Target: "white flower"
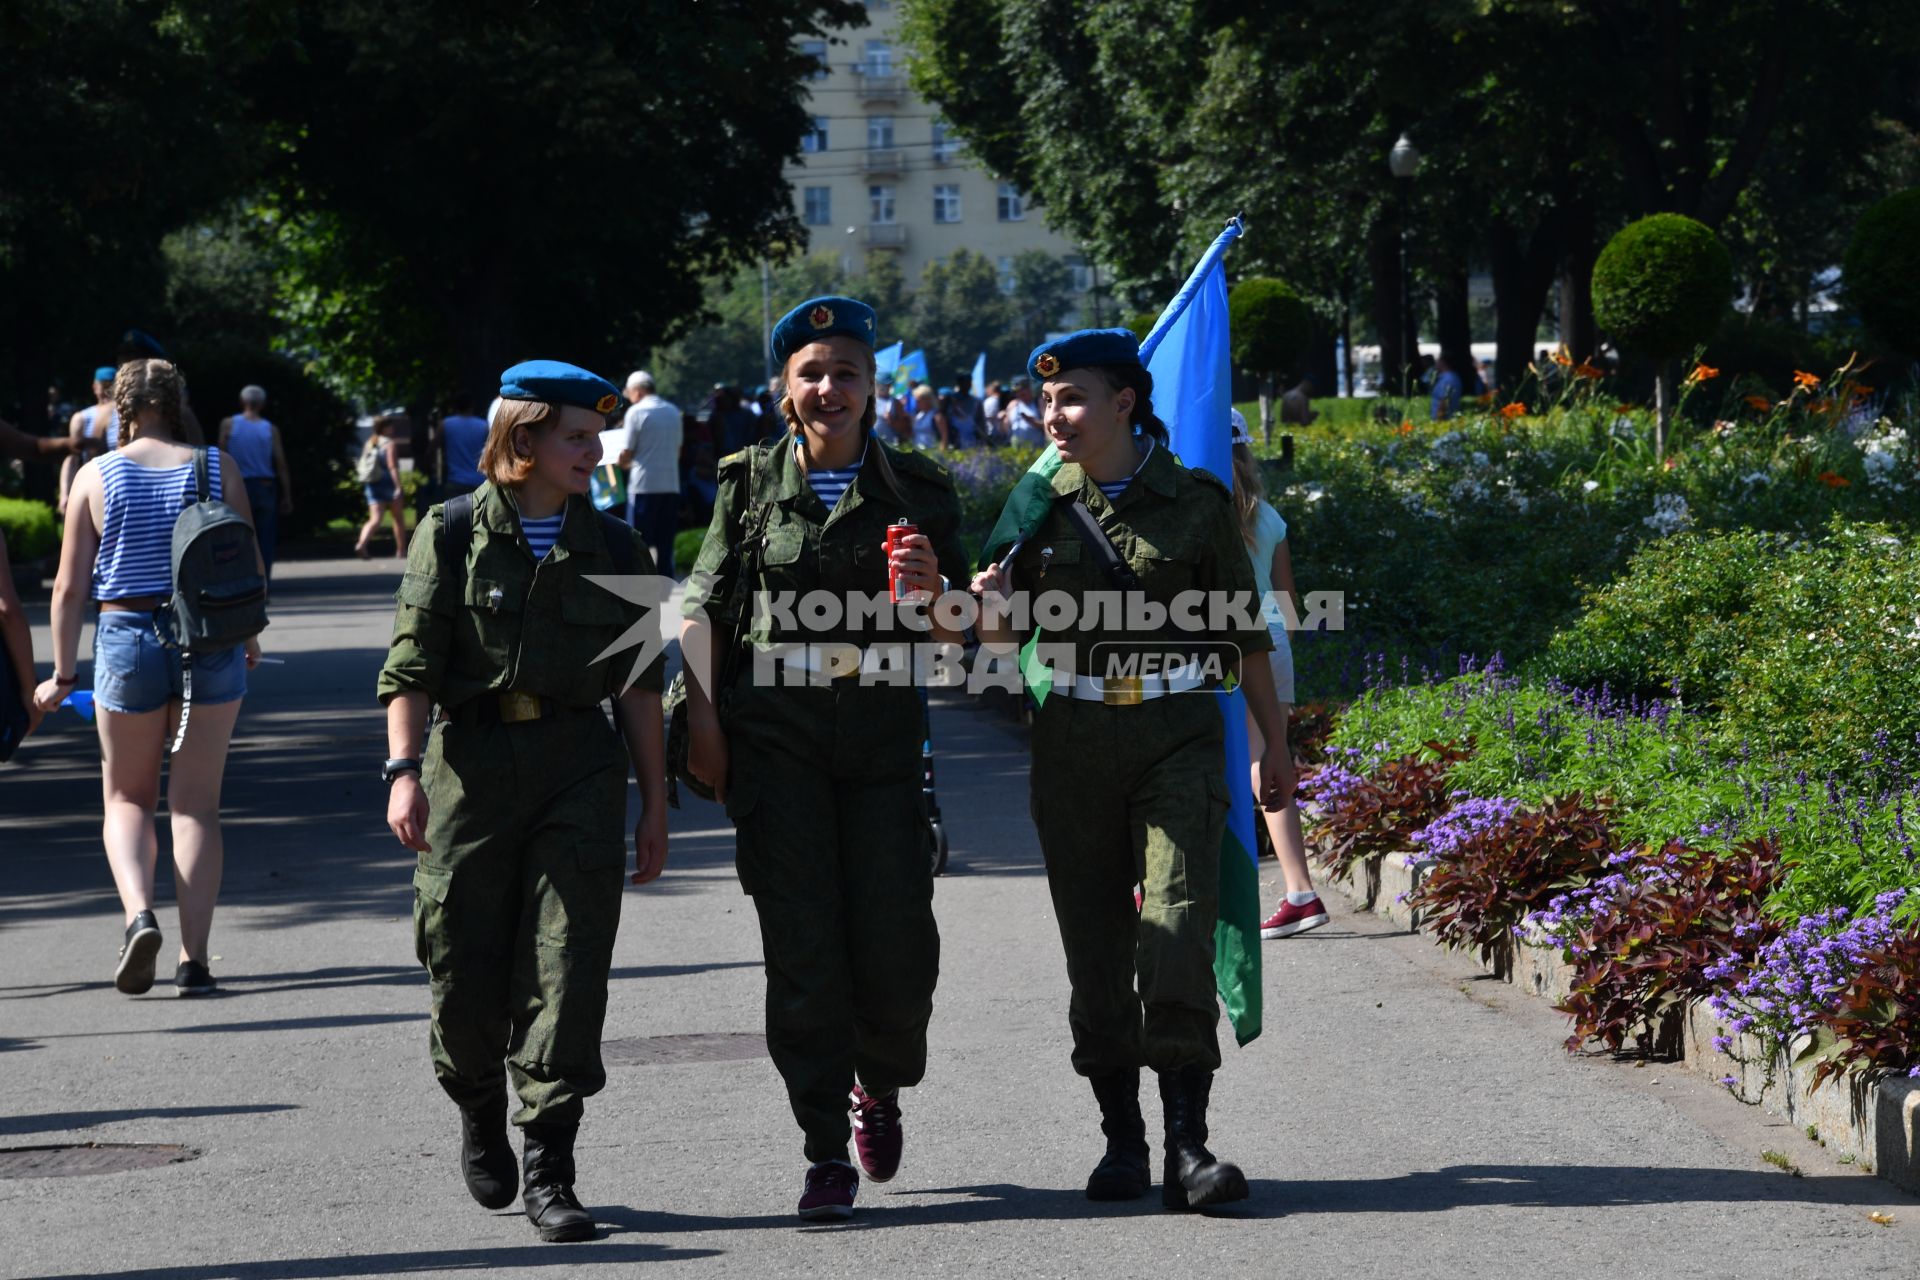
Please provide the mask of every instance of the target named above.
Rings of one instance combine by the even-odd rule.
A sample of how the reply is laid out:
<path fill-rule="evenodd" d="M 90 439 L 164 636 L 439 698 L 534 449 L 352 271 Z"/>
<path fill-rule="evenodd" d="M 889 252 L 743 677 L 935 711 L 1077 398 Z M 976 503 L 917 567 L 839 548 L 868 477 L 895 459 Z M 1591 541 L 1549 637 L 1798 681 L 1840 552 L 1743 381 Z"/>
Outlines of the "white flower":
<path fill-rule="evenodd" d="M 1656 494 L 1653 514 L 1643 519 L 1642 523 L 1660 536 L 1667 536 L 1689 527 L 1693 518 L 1683 496 L 1676 494 Z"/>
<path fill-rule="evenodd" d="M 1592 492 L 1600 487 L 1597 480 L 1589 479 L 1584 481 L 1582 487 L 1585 492 Z"/>

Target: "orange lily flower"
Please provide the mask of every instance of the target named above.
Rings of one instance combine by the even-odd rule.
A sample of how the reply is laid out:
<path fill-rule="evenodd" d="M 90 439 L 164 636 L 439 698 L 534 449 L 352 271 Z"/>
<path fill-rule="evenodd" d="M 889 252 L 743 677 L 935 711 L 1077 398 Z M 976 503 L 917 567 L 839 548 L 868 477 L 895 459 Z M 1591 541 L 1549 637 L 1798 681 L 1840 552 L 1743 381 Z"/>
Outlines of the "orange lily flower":
<path fill-rule="evenodd" d="M 1718 377 L 1720 373 L 1719 369 L 1701 363 L 1696 365 L 1686 381 L 1690 384 L 1698 383 Z"/>
<path fill-rule="evenodd" d="M 1804 371 L 1795 370 L 1794 379 L 1797 389 L 1810 389 L 1820 386 L 1821 380 L 1817 375 Z"/>
<path fill-rule="evenodd" d="M 1744 403 L 1758 411 L 1765 412 L 1772 408 L 1772 402 L 1765 397 L 1757 394 L 1751 394 L 1744 397 Z"/>
<path fill-rule="evenodd" d="M 1583 360 L 1573 368 L 1574 377 L 1586 379 L 1597 379 L 1603 377 L 1605 371 Z"/>
<path fill-rule="evenodd" d="M 1832 471 L 1823 471 L 1816 477 L 1819 482 L 1831 488 L 1841 488 L 1850 487 L 1850 480 Z"/>
<path fill-rule="evenodd" d="M 1511 420 L 1525 415 L 1528 409 L 1522 402 L 1512 402 L 1501 407 L 1498 413 L 1504 419 Z"/>

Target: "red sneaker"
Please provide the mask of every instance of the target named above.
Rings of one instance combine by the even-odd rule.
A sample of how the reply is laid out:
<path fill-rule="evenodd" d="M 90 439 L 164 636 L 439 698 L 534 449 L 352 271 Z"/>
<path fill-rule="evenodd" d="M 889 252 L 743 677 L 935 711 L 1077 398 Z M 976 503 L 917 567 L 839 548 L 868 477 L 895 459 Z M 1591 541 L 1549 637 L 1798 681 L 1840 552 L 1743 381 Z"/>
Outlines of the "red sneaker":
<path fill-rule="evenodd" d="M 1329 917 L 1317 894 L 1310 902 L 1297 906 L 1284 901 L 1277 911 L 1261 924 L 1261 936 L 1266 939 L 1284 938 L 1315 928 L 1327 922 Z"/>
<path fill-rule="evenodd" d="M 798 1203 L 798 1214 L 803 1220 L 812 1221 L 846 1220 L 851 1216 L 860 1178 L 851 1165 L 842 1161 L 834 1160 L 816 1163 L 810 1166 L 805 1177 L 803 1194 Z"/>
<path fill-rule="evenodd" d="M 870 1179 L 877 1183 L 887 1182 L 897 1173 L 902 1155 L 903 1137 L 897 1091 L 884 1097 L 871 1097 L 857 1084 L 850 1095 L 854 1144 L 861 1164 Z"/>

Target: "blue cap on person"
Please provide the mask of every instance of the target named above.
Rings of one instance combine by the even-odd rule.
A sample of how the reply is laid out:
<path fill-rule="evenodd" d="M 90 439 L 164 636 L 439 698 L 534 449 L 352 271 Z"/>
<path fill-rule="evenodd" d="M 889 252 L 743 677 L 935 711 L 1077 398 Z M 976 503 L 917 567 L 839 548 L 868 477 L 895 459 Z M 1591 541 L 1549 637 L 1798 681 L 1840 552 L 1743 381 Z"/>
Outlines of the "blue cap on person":
<path fill-rule="evenodd" d="M 99 366 L 94 370 L 93 379 L 102 383 L 109 384 L 113 382 L 117 371 L 114 366 Z"/>
<path fill-rule="evenodd" d="M 578 366 L 563 362 L 547 360 L 531 360 L 514 365 L 503 372 L 498 394 L 501 400 L 537 401 L 578 407 L 604 414 L 611 413 L 620 402 L 618 391 L 611 382 Z"/>
<path fill-rule="evenodd" d="M 1029 355 L 1028 370 L 1037 381 L 1052 378 L 1064 370 L 1097 365 L 1140 365 L 1139 340 L 1132 331 L 1124 328 L 1084 329 L 1036 346 Z"/>
<path fill-rule="evenodd" d="M 142 330 L 130 328 L 122 334 L 118 344 L 118 350 L 122 364 L 131 359 L 150 358 L 165 360 L 169 358 L 166 351 L 156 338 Z"/>
<path fill-rule="evenodd" d="M 852 336 L 871 348 L 875 343 L 876 319 L 874 310 L 862 301 L 842 296 L 822 296 L 803 302 L 784 315 L 772 329 L 770 345 L 774 362 L 782 367 L 793 352 L 810 343 L 834 335 Z"/>

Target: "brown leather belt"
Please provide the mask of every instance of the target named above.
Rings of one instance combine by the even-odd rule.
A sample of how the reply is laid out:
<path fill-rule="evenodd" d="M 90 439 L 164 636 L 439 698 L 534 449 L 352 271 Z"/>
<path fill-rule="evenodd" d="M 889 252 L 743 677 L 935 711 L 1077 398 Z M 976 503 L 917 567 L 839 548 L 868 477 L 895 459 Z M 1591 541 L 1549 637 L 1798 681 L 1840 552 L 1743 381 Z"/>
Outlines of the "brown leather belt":
<path fill-rule="evenodd" d="M 442 720 L 461 724 L 490 725 L 498 723 L 516 723 L 542 719 L 556 715 L 567 708 L 550 697 L 510 691 L 481 694 L 456 708 L 441 710 Z"/>

